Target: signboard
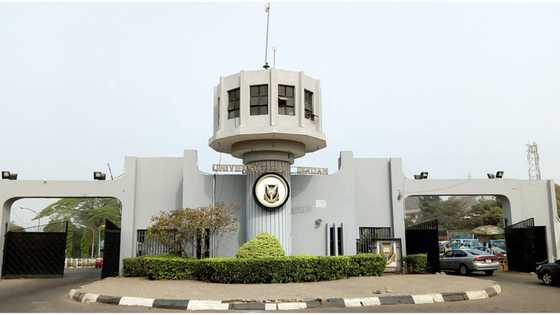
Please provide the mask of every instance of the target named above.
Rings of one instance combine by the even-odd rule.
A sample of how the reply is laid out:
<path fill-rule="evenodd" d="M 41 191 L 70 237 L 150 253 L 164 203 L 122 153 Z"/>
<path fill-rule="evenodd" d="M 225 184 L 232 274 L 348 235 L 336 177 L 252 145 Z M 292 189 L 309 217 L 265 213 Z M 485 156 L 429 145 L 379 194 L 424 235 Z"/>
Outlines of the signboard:
<path fill-rule="evenodd" d="M 276 172 L 281 173 L 288 171 L 294 175 L 328 175 L 328 168 L 310 167 L 294 166 L 289 168 L 283 169 L 272 169 L 263 167 L 262 171 L 272 171 Z M 212 164 L 212 171 L 218 173 L 237 173 L 246 174 L 247 170 L 255 171 L 259 171 L 258 167 L 253 165 L 245 166 L 247 165 L 229 164 Z"/>
<path fill-rule="evenodd" d="M 385 272 L 393 272 L 400 271 L 401 263 L 401 257 L 400 240 L 396 239 L 391 240 L 377 240 L 376 243 L 377 254 L 381 255 L 386 257 L 387 262 Z"/>

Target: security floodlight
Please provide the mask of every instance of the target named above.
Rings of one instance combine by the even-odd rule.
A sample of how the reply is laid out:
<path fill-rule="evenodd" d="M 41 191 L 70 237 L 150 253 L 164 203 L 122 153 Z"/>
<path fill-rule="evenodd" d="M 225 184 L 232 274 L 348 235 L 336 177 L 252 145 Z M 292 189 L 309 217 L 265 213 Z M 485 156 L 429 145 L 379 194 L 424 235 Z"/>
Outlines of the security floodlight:
<path fill-rule="evenodd" d="M 2 179 L 13 180 L 17 180 L 18 173 L 12 173 L 9 171 L 2 171 Z"/>
<path fill-rule="evenodd" d="M 420 172 L 420 174 L 416 174 L 412 176 L 414 176 L 414 179 L 418 180 L 427 179 L 428 177 L 428 172 L 422 171 L 424 172 Z"/>
<path fill-rule="evenodd" d="M 489 173 L 487 173 L 487 177 L 490 179 L 492 179 L 496 178 L 496 175 Z"/>
<path fill-rule="evenodd" d="M 497 171 L 496 175 L 494 176 L 497 178 L 501 178 L 499 179 L 503 178 L 504 171 Z"/>
<path fill-rule="evenodd" d="M 105 180 L 106 178 L 106 174 L 98 171 L 94 171 L 93 174 L 94 181 L 95 180 Z"/>

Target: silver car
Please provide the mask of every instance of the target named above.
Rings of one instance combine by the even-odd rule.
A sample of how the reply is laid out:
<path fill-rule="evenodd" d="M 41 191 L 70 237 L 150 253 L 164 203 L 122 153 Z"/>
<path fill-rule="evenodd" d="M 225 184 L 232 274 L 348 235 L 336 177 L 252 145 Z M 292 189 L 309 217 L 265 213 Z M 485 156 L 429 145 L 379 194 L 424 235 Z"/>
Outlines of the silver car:
<path fill-rule="evenodd" d="M 462 275 L 466 275 L 474 271 L 483 271 L 487 275 L 493 275 L 494 272 L 500 268 L 499 259 L 494 255 L 474 249 L 453 249 L 440 256 L 440 268 L 443 270 L 450 270 L 459 272 Z"/>

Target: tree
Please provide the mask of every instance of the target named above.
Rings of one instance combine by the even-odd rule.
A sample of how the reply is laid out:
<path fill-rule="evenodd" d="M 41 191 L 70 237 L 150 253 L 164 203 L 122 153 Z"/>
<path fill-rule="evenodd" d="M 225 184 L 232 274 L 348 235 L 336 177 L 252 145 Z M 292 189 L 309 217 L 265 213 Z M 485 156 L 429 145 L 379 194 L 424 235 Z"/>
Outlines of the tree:
<path fill-rule="evenodd" d="M 17 232 L 24 232 L 25 230 L 25 228 L 19 225 L 18 225 L 12 221 L 12 222 L 9 223 L 8 231 Z"/>
<path fill-rule="evenodd" d="M 471 226 L 474 228 L 478 226 L 487 225 L 495 225 L 504 228 L 503 215 L 503 210 L 498 202 L 493 199 L 489 200 L 481 200 L 476 204 L 472 206 L 471 210 L 471 214 L 473 218 Z"/>
<path fill-rule="evenodd" d="M 44 229 L 50 229 L 49 225 L 59 222 L 69 222 L 69 231 L 71 231 L 80 237 L 75 240 L 81 240 L 82 256 L 94 256 L 96 252 L 96 247 L 99 243 L 99 237 L 95 235 L 102 229 L 106 219 L 120 226 L 121 210 L 121 205 L 118 199 L 112 198 L 63 198 L 44 208 L 34 219 L 48 217 L 50 221 Z M 68 249 L 67 253 L 73 253 L 76 251 Z M 75 243 L 72 236 L 72 247 Z M 52 227 L 58 229 L 58 225 Z"/>
<path fill-rule="evenodd" d="M 476 204 L 471 206 L 466 198 L 458 197 L 450 197 L 444 200 L 436 196 L 426 196 L 424 197 L 419 197 L 419 207 L 421 211 L 405 217 L 405 224 L 409 225 L 415 222 L 422 222 L 430 220 L 437 219 L 440 230 L 454 230 L 458 231 L 465 230 L 471 230 L 479 226 L 486 225 L 496 225 L 503 228 L 503 210 L 500 204 L 494 199 L 478 199 Z"/>
<path fill-rule="evenodd" d="M 169 248 L 179 248 L 178 252 L 173 254 L 181 255 L 186 253 L 186 248 L 190 245 L 192 257 L 196 255 L 196 248 L 206 244 L 200 244 L 205 242 L 207 235 L 215 240 L 220 237 L 223 233 L 235 231 L 237 228 L 237 219 L 231 208 L 227 207 L 222 204 L 217 205 L 197 208 L 187 208 L 161 212 L 160 214 L 151 218 L 151 223 L 148 229 L 148 237 L 155 239 Z"/>

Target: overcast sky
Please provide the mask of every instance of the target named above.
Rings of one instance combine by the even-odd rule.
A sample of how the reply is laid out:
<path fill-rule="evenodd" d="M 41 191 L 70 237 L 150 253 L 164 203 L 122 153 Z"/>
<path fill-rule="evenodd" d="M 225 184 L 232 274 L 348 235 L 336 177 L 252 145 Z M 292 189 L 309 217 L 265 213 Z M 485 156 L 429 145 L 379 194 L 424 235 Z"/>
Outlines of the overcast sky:
<path fill-rule="evenodd" d="M 407 177 L 421 170 L 430 171 L 430 178 L 453 178 L 484 177 L 487 172 L 505 170 L 505 177 L 527 179 L 526 142 L 536 141 L 540 148 L 542 177 L 560 180 L 560 3 L 381 3 L 273 3 L 271 14 L 271 44 L 278 47 L 277 68 L 305 71 L 322 82 L 323 125 L 327 138 L 327 148 L 298 160 L 297 165 L 328 167 L 331 173 L 335 171 L 340 150 L 352 150 L 357 157 L 401 157 Z M 117 3 L 0 4 L 0 168 L 18 172 L 20 179 L 90 179 L 93 170 L 105 170 L 108 161 L 115 175 L 123 172 L 124 156 L 182 156 L 184 149 L 198 149 L 200 169 L 208 171 L 220 156 L 206 145 L 212 132 L 212 90 L 220 76 L 262 67 L 264 55 L 265 12 L 263 2 L 248 3 L 139 3 Z M 241 161 L 222 155 L 222 163 L 237 163 Z"/>

